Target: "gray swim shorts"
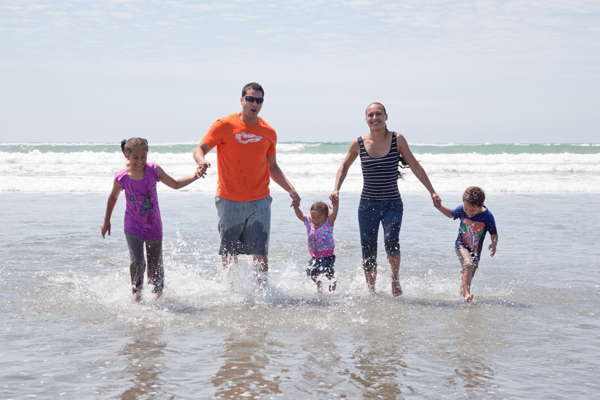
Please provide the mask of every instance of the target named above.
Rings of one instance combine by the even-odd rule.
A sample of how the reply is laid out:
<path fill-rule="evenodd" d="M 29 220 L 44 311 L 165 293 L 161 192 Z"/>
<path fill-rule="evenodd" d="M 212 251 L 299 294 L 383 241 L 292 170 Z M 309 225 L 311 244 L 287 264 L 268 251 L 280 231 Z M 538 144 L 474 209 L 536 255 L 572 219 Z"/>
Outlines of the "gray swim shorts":
<path fill-rule="evenodd" d="M 218 217 L 218 228 L 221 238 L 221 243 L 219 251 L 219 255 L 232 256 L 240 254 L 268 255 L 268 249 L 270 229 L 271 211 L 271 207 L 272 197 L 267 197 L 253 201 L 245 202 L 241 202 L 229 200 L 216 196 L 215 201 Z"/>
<path fill-rule="evenodd" d="M 466 268 L 473 268 L 474 272 L 473 273 L 477 270 L 479 262 L 479 257 L 465 248 L 455 248 L 456 254 L 458 258 L 462 268 L 461 272 Z"/>

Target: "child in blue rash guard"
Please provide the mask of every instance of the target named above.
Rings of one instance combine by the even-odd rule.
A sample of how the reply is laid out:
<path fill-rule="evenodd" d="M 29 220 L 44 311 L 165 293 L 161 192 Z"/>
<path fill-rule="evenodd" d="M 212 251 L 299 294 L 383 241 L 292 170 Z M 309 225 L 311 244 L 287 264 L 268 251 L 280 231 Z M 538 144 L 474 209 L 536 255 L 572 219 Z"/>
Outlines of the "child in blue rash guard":
<path fill-rule="evenodd" d="M 483 247 L 483 242 L 488 231 L 492 242 L 489 247 L 492 257 L 495 255 L 498 237 L 495 221 L 493 216 L 489 210 L 484 206 L 485 194 L 481 188 L 477 187 L 468 187 L 463 195 L 463 204 L 452 210 L 441 205 L 441 199 L 435 203 L 436 208 L 445 215 L 450 218 L 461 220 L 458 236 L 455 243 L 455 250 L 462 267 L 462 277 L 461 294 L 466 302 L 472 301 L 474 297 L 470 290 L 472 279 L 477 269 Z"/>

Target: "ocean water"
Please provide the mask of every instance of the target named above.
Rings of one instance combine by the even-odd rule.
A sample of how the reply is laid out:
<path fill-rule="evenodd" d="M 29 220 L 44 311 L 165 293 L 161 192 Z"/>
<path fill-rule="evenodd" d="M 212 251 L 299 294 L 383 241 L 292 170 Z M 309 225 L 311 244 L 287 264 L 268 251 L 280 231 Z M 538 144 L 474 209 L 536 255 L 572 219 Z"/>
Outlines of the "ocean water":
<path fill-rule="evenodd" d="M 494 145 L 423 145 L 415 144 L 410 147 L 435 183 L 436 190 L 441 193 L 463 191 L 467 186 L 478 185 L 490 192 L 528 193 L 549 193 L 600 192 L 600 144 Z M 0 143 L 0 192 L 108 192 L 112 187 L 111 177 L 125 165 L 120 146 L 111 144 L 36 144 Z M 348 150 L 349 143 L 282 143 L 277 146 L 278 163 L 299 192 L 331 192 L 335 179 L 335 175 Z M 150 144 L 150 160 L 162 166 L 172 176 L 189 176 L 195 169 L 192 152 L 196 144 Z M 212 164 L 208 177 L 183 191 L 215 193 L 217 182 L 216 151 L 212 151 L 207 158 Z M 347 192 L 359 193 L 363 184 L 359 162 L 355 162 L 346 179 L 343 190 Z M 412 174 L 407 173 L 402 186 L 402 193 L 423 192 L 424 188 Z M 273 192 L 283 192 L 275 184 Z"/>
<path fill-rule="evenodd" d="M 459 226 L 432 207 L 429 197 L 409 171 L 400 183 L 405 209 L 401 236 L 402 254 L 401 281 L 405 295 L 392 298 L 390 272 L 380 240 L 377 294 L 368 296 L 361 267 L 357 214 L 361 183 L 359 163 L 353 167 L 341 193 L 340 212 L 335 228 L 338 291 L 319 295 L 304 272 L 308 256 L 304 226 L 295 217 L 287 194 L 273 186 L 273 216 L 270 249 L 269 291 L 255 292 L 248 257 L 241 257 L 238 266 L 227 272 L 220 267 L 214 198 L 216 167 L 215 157 L 208 177 L 177 192 L 159 185 L 159 195 L 164 227 L 165 295 L 156 302 L 147 296 L 141 304 L 134 303 L 129 290 L 128 252 L 122 229 L 123 197 L 114 211 L 112 236 L 104 240 L 99 233 L 114 173 L 125 166 L 117 146 L 101 144 L 18 144 L 0 143 L 0 197 L 3 227 L 0 233 L 0 398 L 147 399 L 179 398 L 254 399 L 424 398 L 513 399 L 593 399 L 600 390 L 599 263 L 600 145 L 411 145 L 447 207 L 457 206 L 465 186 L 479 185 L 486 189 L 488 208 L 494 213 L 500 234 L 496 257 L 483 256 L 473 284 L 474 302 L 466 305 L 459 297 L 460 268 L 452 247 Z M 278 161 L 303 198 L 302 209 L 327 198 L 349 143 L 284 143 L 278 146 Z M 176 178 L 193 172 L 192 144 L 151 144 L 150 158 Z"/>

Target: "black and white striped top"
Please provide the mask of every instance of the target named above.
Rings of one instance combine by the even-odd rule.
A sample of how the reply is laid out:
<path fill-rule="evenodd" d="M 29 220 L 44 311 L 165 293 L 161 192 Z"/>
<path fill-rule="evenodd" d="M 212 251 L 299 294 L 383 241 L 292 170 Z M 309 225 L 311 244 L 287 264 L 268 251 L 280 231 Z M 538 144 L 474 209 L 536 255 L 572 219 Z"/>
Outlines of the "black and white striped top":
<path fill-rule="evenodd" d="M 401 199 L 398 187 L 400 155 L 397 148 L 396 137 L 396 133 L 392 132 L 392 138 L 390 150 L 387 155 L 379 158 L 374 158 L 369 155 L 366 150 L 361 136 L 357 139 L 360 149 L 360 155 L 363 178 L 363 189 L 361 195 L 361 199 L 384 200 L 397 200 Z"/>

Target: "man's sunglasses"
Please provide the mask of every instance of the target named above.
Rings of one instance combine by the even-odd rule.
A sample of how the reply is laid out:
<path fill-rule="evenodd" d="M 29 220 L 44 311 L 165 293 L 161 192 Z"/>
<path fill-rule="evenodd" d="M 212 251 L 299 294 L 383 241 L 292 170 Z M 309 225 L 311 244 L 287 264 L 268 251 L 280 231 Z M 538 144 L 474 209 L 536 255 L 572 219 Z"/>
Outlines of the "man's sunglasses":
<path fill-rule="evenodd" d="M 257 102 L 255 103 L 260 104 L 261 104 L 264 102 L 264 98 L 260 97 L 261 98 L 250 96 L 244 96 L 245 101 L 249 103 Z"/>

